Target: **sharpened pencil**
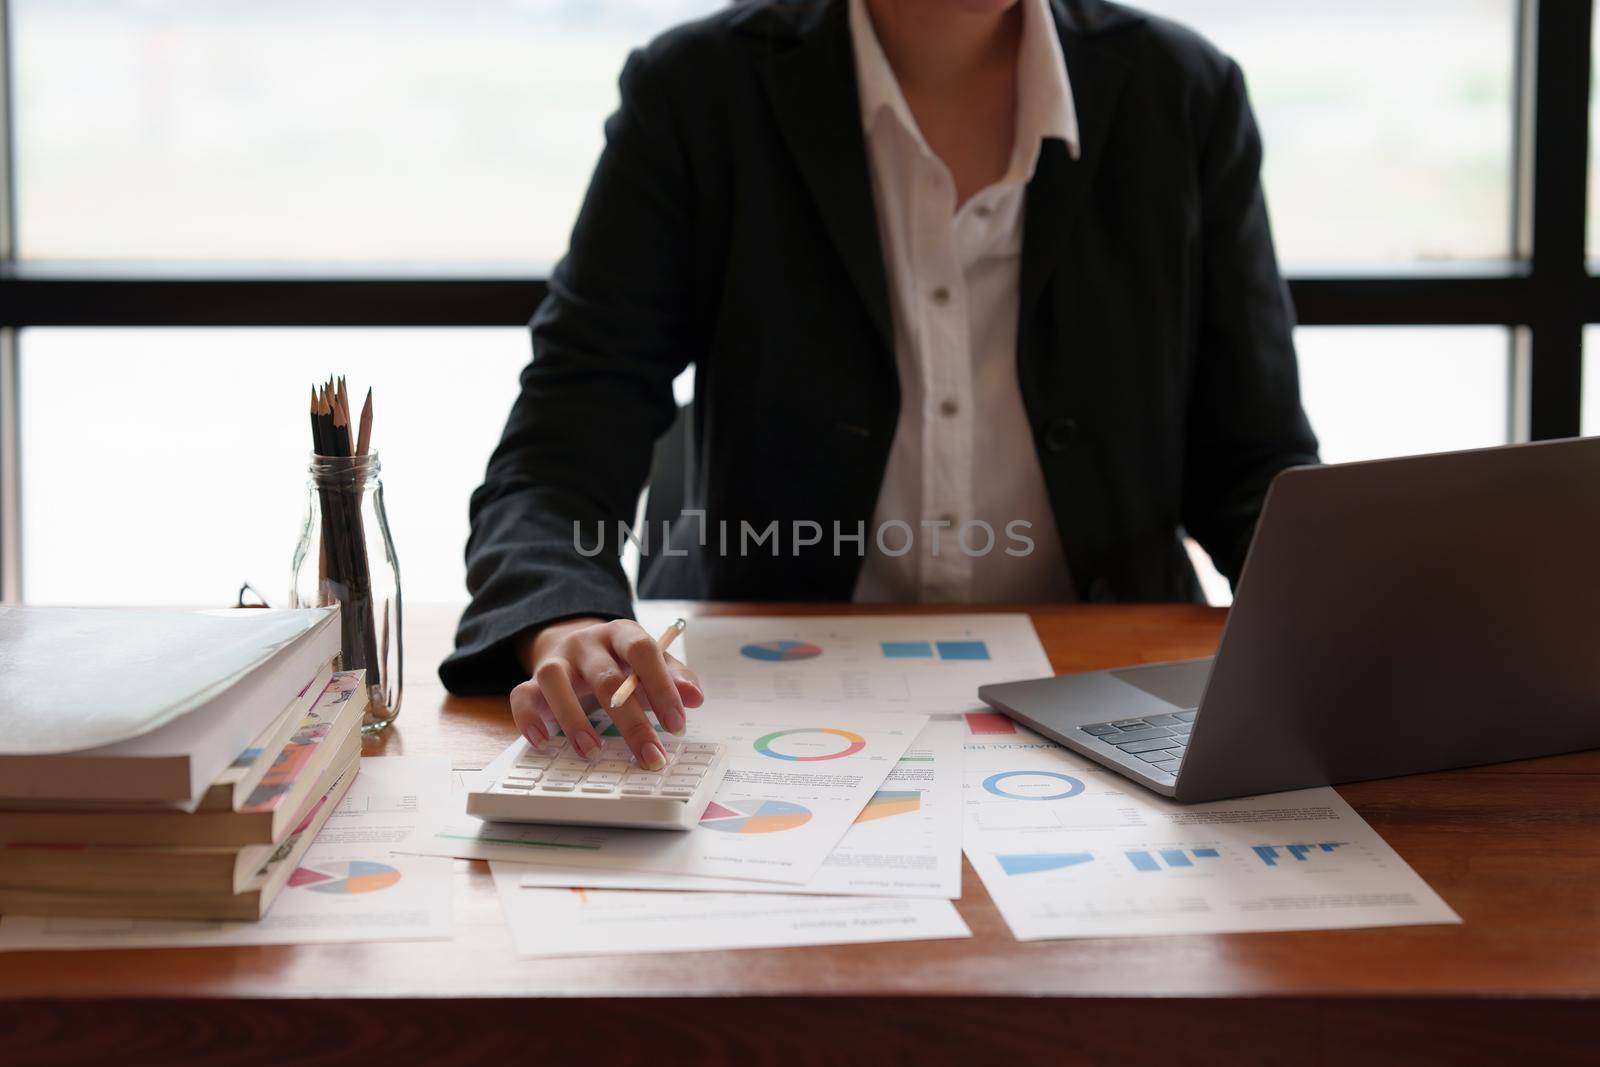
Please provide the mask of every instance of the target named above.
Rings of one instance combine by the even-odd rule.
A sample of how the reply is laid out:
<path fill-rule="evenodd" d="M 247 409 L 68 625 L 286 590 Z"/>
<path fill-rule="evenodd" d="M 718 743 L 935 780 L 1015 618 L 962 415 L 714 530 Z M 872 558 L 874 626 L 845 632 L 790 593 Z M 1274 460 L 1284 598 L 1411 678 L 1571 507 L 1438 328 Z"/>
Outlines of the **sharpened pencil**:
<path fill-rule="evenodd" d="M 373 411 L 373 398 L 370 386 L 363 405 L 360 418 L 359 433 L 356 452 L 357 455 L 365 456 L 369 454 L 370 446 Z"/>

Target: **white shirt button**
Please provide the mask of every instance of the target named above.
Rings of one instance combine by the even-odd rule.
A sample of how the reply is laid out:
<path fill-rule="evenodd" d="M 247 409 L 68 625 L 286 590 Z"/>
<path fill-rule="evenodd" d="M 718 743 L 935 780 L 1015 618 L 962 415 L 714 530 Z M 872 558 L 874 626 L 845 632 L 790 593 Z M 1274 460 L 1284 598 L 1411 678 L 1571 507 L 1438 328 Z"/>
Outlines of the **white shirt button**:
<path fill-rule="evenodd" d="M 977 217 L 981 219 L 989 219 L 993 213 L 992 207 L 986 204 L 980 204 L 975 207 L 974 212 Z"/>
<path fill-rule="evenodd" d="M 936 306 L 943 307 L 949 304 L 951 297 L 949 289 L 942 286 L 933 290 L 931 294 L 931 299 Z"/>
<path fill-rule="evenodd" d="M 947 398 L 941 402 L 939 409 L 941 414 L 947 417 L 953 417 L 959 412 L 959 404 L 955 399 Z"/>

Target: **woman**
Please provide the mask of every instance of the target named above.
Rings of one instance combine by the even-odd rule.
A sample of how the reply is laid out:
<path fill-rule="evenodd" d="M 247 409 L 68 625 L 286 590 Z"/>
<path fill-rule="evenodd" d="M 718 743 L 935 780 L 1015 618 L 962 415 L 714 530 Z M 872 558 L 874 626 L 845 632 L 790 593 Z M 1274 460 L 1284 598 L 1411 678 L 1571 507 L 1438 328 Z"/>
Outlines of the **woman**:
<path fill-rule="evenodd" d="M 635 625 L 614 531 L 632 518 L 656 442 L 675 418 L 671 381 L 690 363 L 696 371 L 682 520 L 650 550 L 640 594 L 714 599 L 936 601 L 1195 599 L 1198 587 L 1181 543 L 1189 532 L 1234 579 L 1272 476 L 1317 455 L 1299 400 L 1290 303 L 1276 266 L 1259 180 L 1260 144 L 1237 65 L 1179 26 L 1096 0 L 819 0 L 809 3 L 747 3 L 670 32 L 630 58 L 585 205 L 533 325 L 535 358 L 473 507 L 467 578 L 474 597 L 441 675 L 454 691 L 512 692 L 512 711 L 523 734 L 540 741 L 552 717 L 586 754 L 597 744 L 583 711 L 637 671 L 640 694 L 613 715 L 643 766 L 662 764 L 650 714 L 674 731 L 704 695 L 692 674 Z"/>

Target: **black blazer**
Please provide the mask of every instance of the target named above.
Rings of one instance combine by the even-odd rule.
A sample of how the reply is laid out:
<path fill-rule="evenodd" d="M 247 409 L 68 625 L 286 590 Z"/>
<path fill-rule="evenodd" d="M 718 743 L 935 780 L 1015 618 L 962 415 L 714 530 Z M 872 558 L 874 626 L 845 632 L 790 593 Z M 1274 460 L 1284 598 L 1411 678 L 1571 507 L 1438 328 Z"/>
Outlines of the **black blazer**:
<path fill-rule="evenodd" d="M 627 617 L 631 595 L 616 554 L 615 522 L 632 520 L 656 441 L 674 420 L 673 378 L 695 365 L 687 505 L 705 510 L 709 545 L 699 546 L 697 521 L 674 525 L 674 556 L 663 556 L 658 529 L 641 595 L 715 599 L 849 600 L 862 561 L 851 542 L 836 556 L 830 531 L 871 521 L 897 422 L 899 394 L 889 310 L 844 0 L 744 3 L 669 32 L 629 58 L 620 79 L 621 99 L 570 243 L 531 326 L 535 356 L 471 510 L 467 581 L 473 597 L 440 677 L 455 692 L 503 692 L 521 679 L 511 640 L 524 628 L 578 614 Z M 1196 536 L 1226 576 L 1236 578 L 1270 479 L 1284 467 L 1316 461 L 1316 443 L 1300 406 L 1289 296 L 1277 270 L 1259 178 L 1260 142 L 1237 65 L 1179 25 L 1095 0 L 1052 0 L 1082 129 L 1080 159 L 1049 139 L 1027 190 L 1016 371 L 1077 594 L 1087 601 L 1195 600 L 1198 586 L 1181 544 L 1181 530 Z M 814 520 L 830 532 L 818 546 L 780 554 L 717 552 L 717 523 L 766 525 Z M 575 522 L 588 548 L 605 522 L 608 550 L 589 558 L 574 549 Z"/>

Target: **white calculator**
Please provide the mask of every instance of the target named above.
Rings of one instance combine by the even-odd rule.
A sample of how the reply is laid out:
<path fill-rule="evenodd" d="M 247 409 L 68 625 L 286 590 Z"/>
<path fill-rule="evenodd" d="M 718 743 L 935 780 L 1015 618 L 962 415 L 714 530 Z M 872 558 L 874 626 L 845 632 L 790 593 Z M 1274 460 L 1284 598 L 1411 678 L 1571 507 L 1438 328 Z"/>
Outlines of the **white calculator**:
<path fill-rule="evenodd" d="M 565 736 L 556 736 L 539 749 L 520 739 L 490 765 L 483 782 L 468 795 L 467 813 L 482 819 L 503 821 L 684 830 L 694 829 L 726 772 L 727 748 L 719 743 L 678 741 L 665 737 L 659 739 L 668 763 L 654 773 L 638 765 L 622 737 L 601 738 L 602 747 L 592 760 L 581 757 Z"/>

